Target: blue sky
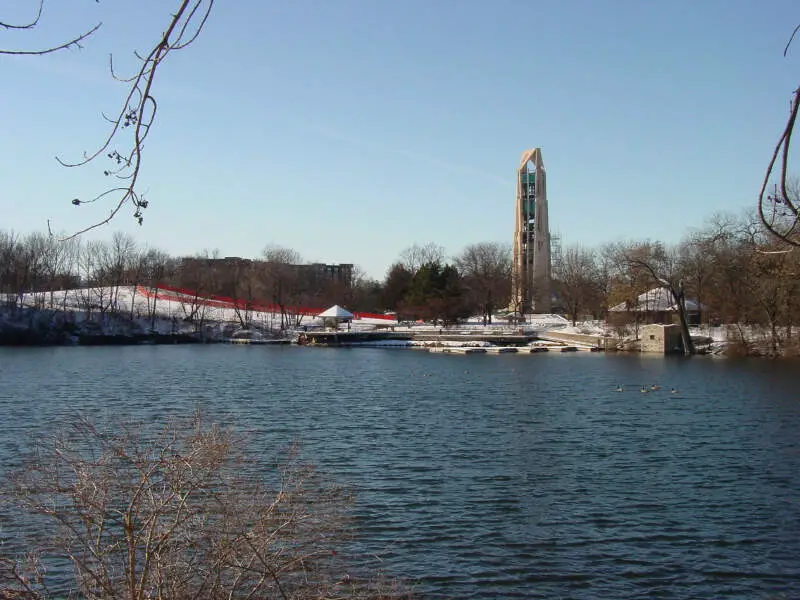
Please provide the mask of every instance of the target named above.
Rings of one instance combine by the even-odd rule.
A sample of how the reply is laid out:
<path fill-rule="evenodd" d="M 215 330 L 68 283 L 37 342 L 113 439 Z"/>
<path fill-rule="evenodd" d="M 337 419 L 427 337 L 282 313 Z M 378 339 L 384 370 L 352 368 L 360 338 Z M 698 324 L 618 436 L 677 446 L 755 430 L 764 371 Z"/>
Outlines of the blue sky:
<path fill-rule="evenodd" d="M 784 59 L 782 49 L 800 15 L 795 2 L 742 0 L 600 1 L 291 0 L 219 0 L 197 44 L 169 58 L 157 83 L 158 118 L 148 142 L 140 186 L 151 202 L 142 227 L 135 225 L 129 210 L 91 238 L 109 238 L 114 230 L 130 231 L 143 243 L 179 255 L 217 247 L 224 255 L 257 256 L 267 243 L 293 247 L 308 261 L 354 262 L 379 279 L 405 246 L 436 242 L 454 256 L 468 243 L 512 240 L 515 170 L 523 149 L 541 146 L 547 171 L 551 226 L 569 244 L 595 245 L 620 239 L 647 238 L 673 242 L 718 210 L 738 212 L 754 207 L 764 169 L 787 115 L 790 93 L 798 84 L 800 44 Z M 102 216 L 109 206 L 73 208 L 71 198 L 93 196 L 106 185 L 103 162 L 76 171 L 60 167 L 53 157 L 77 158 L 103 138 L 102 111 L 114 112 L 124 90 L 107 76 L 108 53 L 121 66 L 132 65 L 131 50 L 147 48 L 164 28 L 172 2 L 144 0 L 135 3 L 48 0 L 40 30 L 23 34 L 0 32 L 1 46 L 43 45 L 103 20 L 103 29 L 81 49 L 43 57 L 0 57 L 0 228 L 23 232 L 46 229 L 48 218 L 56 230 L 74 231 Z"/>

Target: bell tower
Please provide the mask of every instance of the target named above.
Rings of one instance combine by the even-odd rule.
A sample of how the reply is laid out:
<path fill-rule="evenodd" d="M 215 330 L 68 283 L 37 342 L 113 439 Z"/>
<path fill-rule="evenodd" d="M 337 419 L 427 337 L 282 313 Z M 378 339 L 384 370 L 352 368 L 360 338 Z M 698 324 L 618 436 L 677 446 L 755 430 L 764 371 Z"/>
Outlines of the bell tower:
<path fill-rule="evenodd" d="M 513 245 L 512 302 L 511 309 L 521 314 L 530 313 L 547 313 L 551 311 L 551 250 L 546 189 L 546 173 L 543 165 L 541 148 L 523 151 L 517 173 L 514 241 Z"/>

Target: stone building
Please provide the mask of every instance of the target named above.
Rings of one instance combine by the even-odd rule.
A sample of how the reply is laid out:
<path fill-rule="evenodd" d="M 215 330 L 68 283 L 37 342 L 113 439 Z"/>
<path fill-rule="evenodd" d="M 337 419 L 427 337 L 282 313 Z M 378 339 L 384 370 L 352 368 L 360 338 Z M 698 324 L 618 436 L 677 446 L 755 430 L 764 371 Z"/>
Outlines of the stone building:
<path fill-rule="evenodd" d="M 640 327 L 640 348 L 642 352 L 647 352 L 664 354 L 675 353 L 683 353 L 683 347 L 680 326 L 675 324 L 648 324 Z"/>

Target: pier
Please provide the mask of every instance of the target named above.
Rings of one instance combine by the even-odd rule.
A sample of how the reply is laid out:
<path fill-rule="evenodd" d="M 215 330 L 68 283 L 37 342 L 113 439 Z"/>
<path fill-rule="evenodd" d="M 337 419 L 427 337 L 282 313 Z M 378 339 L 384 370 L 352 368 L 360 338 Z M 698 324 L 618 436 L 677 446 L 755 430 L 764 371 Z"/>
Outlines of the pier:
<path fill-rule="evenodd" d="M 586 340 L 560 339 L 531 331 L 527 333 L 491 332 L 480 330 L 444 330 L 440 332 L 428 329 L 423 331 L 382 329 L 366 331 L 329 330 L 309 330 L 300 334 L 297 341 L 299 345 L 341 346 L 371 344 L 387 341 L 389 346 L 394 342 L 408 342 L 418 346 L 423 346 L 435 352 L 454 351 L 451 353 L 464 353 L 459 349 L 481 348 L 481 353 L 503 354 L 514 353 L 596 351 L 602 348 Z M 475 346 L 476 341 L 492 346 Z"/>
<path fill-rule="evenodd" d="M 302 345 L 321 345 L 334 346 L 391 340 L 413 341 L 434 344 L 438 342 L 454 342 L 467 344 L 473 342 L 484 342 L 503 347 L 523 347 L 539 338 L 533 333 L 527 334 L 489 333 L 470 331 L 444 331 L 440 333 L 428 330 L 416 332 L 412 330 L 396 331 L 387 330 L 365 331 L 344 331 L 320 330 L 303 332 L 298 339 L 298 343 Z"/>
<path fill-rule="evenodd" d="M 301 333 L 298 337 L 298 344 L 303 345 L 315 345 L 338 346 L 350 344 L 355 344 L 367 342 L 376 342 L 390 340 L 410 341 L 414 339 L 414 334 L 406 332 L 395 332 L 387 330 L 378 330 L 376 331 L 309 331 Z"/>

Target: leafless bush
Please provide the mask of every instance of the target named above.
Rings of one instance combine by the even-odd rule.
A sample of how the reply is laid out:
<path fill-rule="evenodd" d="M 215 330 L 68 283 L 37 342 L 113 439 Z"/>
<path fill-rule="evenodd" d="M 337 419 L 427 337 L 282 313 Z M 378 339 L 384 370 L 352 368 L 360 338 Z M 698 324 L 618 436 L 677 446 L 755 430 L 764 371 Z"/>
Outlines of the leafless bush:
<path fill-rule="evenodd" d="M 198 416 L 188 422 L 170 424 L 155 431 L 134 422 L 103 430 L 85 418 L 75 421 L 58 434 L 39 443 L 22 468 L 11 476 L 8 483 L 9 513 L 26 520 L 28 532 L 6 543 L 25 545 L 14 555 L 0 547 L 0 598 L 46 599 L 67 595 L 102 600 L 261 598 L 396 598 L 396 588 L 347 574 L 337 551 L 346 539 L 350 494 L 324 477 L 291 446 L 283 455 L 269 482 L 247 458 L 245 438 L 231 430 L 207 424 Z M 67 560 L 75 576 L 68 582 L 61 580 L 46 567 Z"/>
<path fill-rule="evenodd" d="M 631 325 L 627 324 L 616 324 L 613 328 L 614 334 L 619 342 L 621 342 L 625 340 L 636 336 L 635 329 Z"/>
<path fill-rule="evenodd" d="M 725 346 L 724 352 L 725 356 L 733 358 L 739 358 L 749 356 L 751 355 L 752 351 L 749 345 L 745 341 L 739 340 L 729 341 Z"/>
<path fill-rule="evenodd" d="M 790 339 L 792 340 L 787 340 L 783 347 L 782 352 L 782 357 L 788 357 L 795 358 L 800 357 L 800 341 L 796 338 Z"/>

